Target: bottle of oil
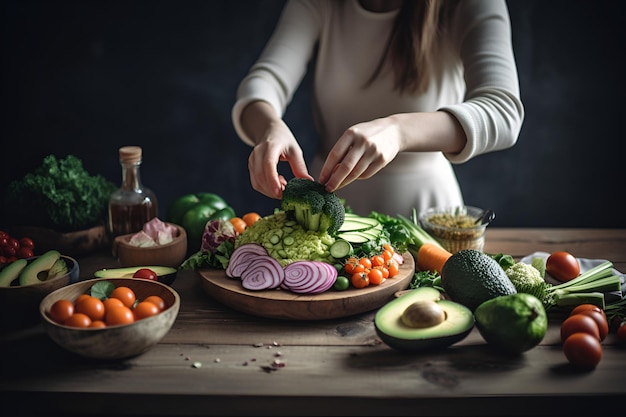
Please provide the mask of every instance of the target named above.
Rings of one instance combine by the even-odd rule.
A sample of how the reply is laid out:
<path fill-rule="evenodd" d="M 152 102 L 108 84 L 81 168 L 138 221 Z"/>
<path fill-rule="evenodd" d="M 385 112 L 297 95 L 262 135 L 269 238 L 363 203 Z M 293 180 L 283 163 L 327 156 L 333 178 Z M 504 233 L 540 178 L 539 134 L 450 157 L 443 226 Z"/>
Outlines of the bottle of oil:
<path fill-rule="evenodd" d="M 111 238 L 124 234 L 139 232 L 145 223 L 158 216 L 158 203 L 155 194 L 148 188 L 143 186 L 140 176 L 140 168 L 142 161 L 142 148 L 138 146 L 124 146 L 119 149 L 119 158 L 122 169 L 122 186 L 112 194 L 109 201 L 108 218 L 108 230 Z"/>

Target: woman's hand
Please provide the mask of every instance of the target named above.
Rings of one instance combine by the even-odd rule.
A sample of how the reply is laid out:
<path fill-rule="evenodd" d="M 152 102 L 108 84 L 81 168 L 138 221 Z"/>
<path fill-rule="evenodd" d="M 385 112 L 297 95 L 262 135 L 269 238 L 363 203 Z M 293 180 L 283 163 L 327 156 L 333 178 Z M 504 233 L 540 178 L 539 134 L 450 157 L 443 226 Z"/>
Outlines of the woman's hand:
<path fill-rule="evenodd" d="M 278 119 L 271 122 L 264 133 L 257 141 L 248 159 L 248 165 L 251 183 L 254 189 L 271 198 L 281 198 L 287 180 L 277 172 L 278 161 L 288 161 L 294 176 L 299 177 L 313 179 L 308 172 L 301 148 L 290 130 L 283 121 Z"/>
<path fill-rule="evenodd" d="M 371 177 L 392 161 L 401 150 L 401 134 L 399 128 L 392 118 L 381 118 L 368 122 L 360 123 L 347 129 L 330 151 L 322 169 L 320 173 L 319 182 L 326 185 L 326 189 L 332 192 L 349 184 L 358 179 L 365 179 Z"/>

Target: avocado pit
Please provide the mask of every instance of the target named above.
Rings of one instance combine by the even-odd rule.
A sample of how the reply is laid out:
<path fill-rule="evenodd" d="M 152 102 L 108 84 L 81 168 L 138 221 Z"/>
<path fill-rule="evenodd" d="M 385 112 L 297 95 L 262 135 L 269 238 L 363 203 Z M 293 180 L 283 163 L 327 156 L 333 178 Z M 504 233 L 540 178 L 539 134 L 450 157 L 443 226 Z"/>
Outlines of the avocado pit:
<path fill-rule="evenodd" d="M 429 300 L 420 300 L 409 305 L 404 311 L 400 318 L 403 324 L 412 328 L 426 328 L 438 325 L 446 319 L 446 313 L 442 307 L 437 302 Z"/>

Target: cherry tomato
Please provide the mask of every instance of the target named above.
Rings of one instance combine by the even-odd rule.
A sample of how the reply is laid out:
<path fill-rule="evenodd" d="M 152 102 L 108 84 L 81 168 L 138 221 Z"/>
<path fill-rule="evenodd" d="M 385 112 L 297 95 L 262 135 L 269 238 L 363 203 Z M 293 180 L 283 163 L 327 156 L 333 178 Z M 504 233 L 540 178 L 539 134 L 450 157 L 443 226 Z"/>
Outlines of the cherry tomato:
<path fill-rule="evenodd" d="M 377 266 L 372 268 L 374 269 L 378 269 L 380 270 L 382 274 L 384 279 L 390 278 L 389 277 L 389 272 L 388 268 L 384 265 L 382 266 Z"/>
<path fill-rule="evenodd" d="M 106 323 L 104 321 L 100 320 L 95 320 L 90 323 L 89 328 L 104 328 L 106 327 Z"/>
<path fill-rule="evenodd" d="M 577 306 L 572 309 L 569 315 L 573 315 L 588 310 L 597 311 L 601 313 L 606 317 L 604 310 L 595 304 L 585 303 L 586 304 L 581 304 Z"/>
<path fill-rule="evenodd" d="M 366 272 L 358 272 L 354 274 L 353 274 L 350 281 L 355 288 L 364 288 L 368 286 L 369 284 L 369 279 Z"/>
<path fill-rule="evenodd" d="M 101 320 L 104 318 L 105 312 L 105 307 L 103 303 L 99 298 L 91 296 L 81 298 L 76 304 L 75 307 L 75 313 L 82 313 L 88 316 L 92 321 Z"/>
<path fill-rule="evenodd" d="M 120 300 L 116 298 L 108 298 L 103 301 L 103 302 L 105 309 L 105 314 L 106 316 L 106 311 L 108 311 L 115 308 L 122 307 L 124 306 L 124 303 Z"/>
<path fill-rule="evenodd" d="M 563 351 L 569 362 L 576 366 L 583 368 L 594 368 L 601 360 L 603 351 L 601 343 L 597 338 L 587 333 L 581 332 L 577 332 L 569 336 L 563 343 Z"/>
<path fill-rule="evenodd" d="M 372 260 L 371 262 L 370 258 L 364 257 L 359 259 L 359 264 L 363 266 L 366 269 L 370 269 L 372 266 Z"/>
<path fill-rule="evenodd" d="M 27 237 L 22 237 L 19 241 L 21 247 L 30 248 L 30 249 L 34 249 L 35 246 L 33 241 L 31 238 Z"/>
<path fill-rule="evenodd" d="M 92 321 L 86 314 L 80 313 L 75 313 L 67 319 L 64 323 L 64 325 L 71 327 L 83 328 L 87 328 L 91 325 Z"/>
<path fill-rule="evenodd" d="M 243 233 L 247 227 L 246 223 L 242 218 L 238 217 L 233 217 L 229 219 L 230 223 L 234 226 L 236 232 L 239 234 Z"/>
<path fill-rule="evenodd" d="M 586 315 L 594 319 L 598 327 L 600 338 L 601 341 L 605 340 L 609 332 L 609 325 L 606 317 L 602 311 L 602 313 L 595 310 L 585 310 L 576 314 L 581 314 Z"/>
<path fill-rule="evenodd" d="M 135 321 L 133 312 L 130 308 L 125 306 L 108 309 L 105 315 L 105 322 L 108 326 L 128 324 L 132 323 Z"/>
<path fill-rule="evenodd" d="M 142 301 L 137 304 L 133 310 L 135 320 L 139 320 L 145 318 L 157 315 L 160 311 L 158 307 L 154 304 L 150 302 L 146 301 Z"/>
<path fill-rule="evenodd" d="M 546 272 L 554 278 L 562 282 L 570 281 L 580 275 L 580 266 L 578 260 L 570 253 L 563 251 L 552 252 L 546 260 Z"/>
<path fill-rule="evenodd" d="M 371 261 L 372 267 L 380 266 L 384 265 L 385 261 L 383 255 L 376 255 L 371 257 Z"/>
<path fill-rule="evenodd" d="M 586 315 L 580 313 L 568 317 L 562 324 L 560 330 L 561 340 L 564 341 L 571 335 L 579 332 L 586 333 L 597 338 L 600 342 L 600 331 L 594 319 Z"/>
<path fill-rule="evenodd" d="M 243 215 L 242 218 L 248 227 L 252 226 L 255 222 L 259 220 L 261 217 L 258 213 L 254 212 L 250 212 Z"/>
<path fill-rule="evenodd" d="M 356 257 L 352 256 L 347 259 L 345 264 L 344 265 L 344 270 L 349 274 L 353 274 L 355 273 L 354 268 L 355 270 L 356 265 L 358 265 L 358 260 Z"/>
<path fill-rule="evenodd" d="M 32 248 L 26 247 L 20 247 L 17 252 L 16 255 L 18 258 L 29 258 L 34 256 L 34 253 Z"/>
<path fill-rule="evenodd" d="M 134 304 L 136 300 L 136 296 L 132 289 L 124 286 L 120 286 L 115 288 L 110 295 L 110 298 L 116 298 L 122 301 L 125 306 L 129 308 Z"/>
<path fill-rule="evenodd" d="M 165 301 L 160 296 L 154 295 L 152 295 L 147 297 L 142 301 L 150 302 L 158 307 L 160 312 L 164 310 L 165 310 L 166 304 L 165 306 Z"/>
<path fill-rule="evenodd" d="M 73 315 L 74 311 L 74 305 L 70 300 L 60 299 L 55 302 L 51 307 L 49 313 L 52 320 L 62 325 L 69 317 Z"/>
<path fill-rule="evenodd" d="M 388 261 L 387 266 L 387 268 L 389 272 L 389 278 L 393 278 L 395 276 L 399 273 L 399 265 L 396 261 L 392 259 L 393 260 Z"/>
<path fill-rule="evenodd" d="M 369 278 L 369 283 L 373 285 L 380 285 L 385 279 L 381 270 L 376 268 L 372 268 L 367 274 L 368 280 Z"/>
<path fill-rule="evenodd" d="M 158 275 L 152 270 L 148 268 L 140 268 L 133 274 L 133 278 L 147 279 L 149 280 L 158 281 Z"/>

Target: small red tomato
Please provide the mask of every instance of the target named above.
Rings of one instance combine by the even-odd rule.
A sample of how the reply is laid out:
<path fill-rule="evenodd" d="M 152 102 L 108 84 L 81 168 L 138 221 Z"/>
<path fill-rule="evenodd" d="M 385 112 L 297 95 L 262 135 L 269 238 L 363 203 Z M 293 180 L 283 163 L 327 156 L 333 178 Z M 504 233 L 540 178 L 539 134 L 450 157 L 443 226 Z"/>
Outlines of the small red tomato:
<path fill-rule="evenodd" d="M 570 253 L 563 251 L 558 251 L 550 254 L 546 261 L 546 272 L 551 276 L 559 281 L 564 282 L 570 281 L 580 275 L 580 266 L 578 260 Z"/>
<path fill-rule="evenodd" d="M 602 346 L 599 340 L 587 333 L 578 332 L 571 335 L 563 342 L 563 351 L 569 362 L 578 367 L 585 368 L 594 368 L 601 360 L 603 351 Z"/>
<path fill-rule="evenodd" d="M 560 330 L 561 340 L 564 341 L 572 334 L 581 332 L 586 333 L 596 338 L 600 341 L 600 332 L 595 320 L 588 316 L 580 313 L 568 317 L 562 324 Z"/>
<path fill-rule="evenodd" d="M 29 258 L 34 256 L 34 253 L 32 248 L 27 247 L 23 246 L 24 247 L 20 247 L 16 254 L 17 257 L 20 258 Z"/>
<path fill-rule="evenodd" d="M 133 278 L 136 278 L 145 279 L 157 281 L 158 280 L 158 276 L 153 270 L 146 268 L 140 268 L 133 274 Z"/>
<path fill-rule="evenodd" d="M 22 237 L 19 241 L 21 247 L 25 247 L 27 248 L 34 249 L 34 243 L 32 239 L 27 237 Z"/>
<path fill-rule="evenodd" d="M 576 314 L 581 314 L 586 315 L 590 317 L 595 320 L 598 327 L 600 336 L 600 340 L 603 341 L 607 336 L 609 332 L 609 325 L 606 317 L 603 312 L 599 312 L 594 310 L 585 310 Z"/>

